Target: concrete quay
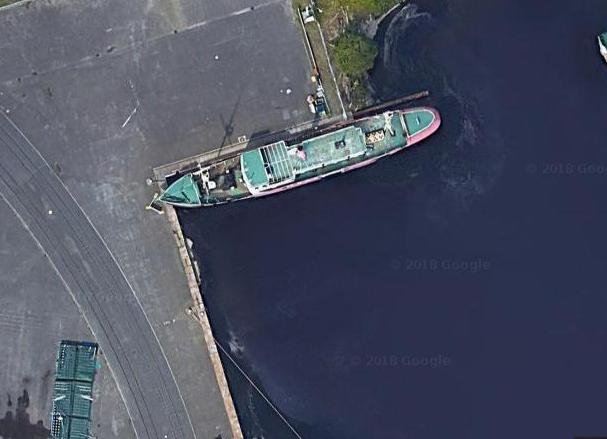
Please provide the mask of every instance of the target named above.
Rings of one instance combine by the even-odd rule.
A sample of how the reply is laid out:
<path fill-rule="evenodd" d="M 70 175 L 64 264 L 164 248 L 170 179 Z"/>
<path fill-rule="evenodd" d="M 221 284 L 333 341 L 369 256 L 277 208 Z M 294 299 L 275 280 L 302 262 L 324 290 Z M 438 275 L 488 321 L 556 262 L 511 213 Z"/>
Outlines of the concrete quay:
<path fill-rule="evenodd" d="M 59 340 L 67 338 L 99 341 L 102 358 L 94 416 L 94 434 L 101 438 L 190 437 L 220 439 L 239 436 L 234 412 L 227 408 L 229 399 L 213 358 L 216 352 L 191 312 L 199 306 L 190 293 L 191 277 L 186 276 L 170 223 L 144 210 L 154 192 L 145 183 L 156 166 L 236 142 L 241 135 L 253 140 L 267 133 L 311 122 L 304 97 L 313 90 L 304 47 L 289 0 L 162 1 L 74 0 L 25 1 L 0 10 L 0 110 L 3 114 L 3 141 L 0 145 L 5 181 L 0 187 L 3 247 L 0 253 L 0 341 L 4 348 L 0 389 L 11 397 L 0 400 L 0 410 L 15 412 L 14 401 L 26 391 L 31 428 L 44 429 L 48 422 L 55 349 Z M 114 331 L 112 337 L 101 336 L 110 324 Z M 95 317 L 94 312 L 103 312 L 104 318 Z M 128 363 L 128 372 L 118 372 Z M 146 409 L 134 414 L 143 403 Z M 95 306 L 85 305 L 95 298 Z"/>

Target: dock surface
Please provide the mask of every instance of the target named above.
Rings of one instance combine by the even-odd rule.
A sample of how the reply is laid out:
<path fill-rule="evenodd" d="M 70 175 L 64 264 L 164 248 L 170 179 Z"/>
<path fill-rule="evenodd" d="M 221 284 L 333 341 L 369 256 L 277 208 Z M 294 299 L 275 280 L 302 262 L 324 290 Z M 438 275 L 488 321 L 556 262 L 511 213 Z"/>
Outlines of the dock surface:
<path fill-rule="evenodd" d="M 31 395 L 28 411 L 47 426 L 51 384 L 46 373 L 53 368 L 56 345 L 61 338 L 92 339 L 99 342 L 101 363 L 93 425 L 100 437 L 169 437 L 228 438 L 234 435 L 199 323 L 186 312 L 193 302 L 167 218 L 143 210 L 154 190 L 145 184 L 156 166 L 232 144 L 241 136 L 252 137 L 310 121 L 304 97 L 311 91 L 309 65 L 289 0 L 219 2 L 186 0 L 121 2 L 117 0 L 55 0 L 20 2 L 0 11 L 0 107 L 3 131 L 2 162 L 5 166 L 1 208 L 14 240 L 5 239 L 10 257 L 1 257 L 0 289 L 12 292 L 1 298 L 6 313 L 0 316 L 0 325 L 11 329 L 0 333 L 0 341 L 5 348 L 0 390 L 16 396 L 26 389 Z M 0 410 L 8 411 L 8 400 L 2 400 Z"/>
<path fill-rule="evenodd" d="M 195 437 L 184 403 L 161 346 L 133 290 L 107 246 L 84 212 L 37 150 L 11 121 L 2 114 L 0 118 L 0 193 L 45 254 L 78 306 L 95 338 L 104 349 L 105 355 L 124 400 L 135 431 L 139 437 L 167 437 L 188 439 Z"/>

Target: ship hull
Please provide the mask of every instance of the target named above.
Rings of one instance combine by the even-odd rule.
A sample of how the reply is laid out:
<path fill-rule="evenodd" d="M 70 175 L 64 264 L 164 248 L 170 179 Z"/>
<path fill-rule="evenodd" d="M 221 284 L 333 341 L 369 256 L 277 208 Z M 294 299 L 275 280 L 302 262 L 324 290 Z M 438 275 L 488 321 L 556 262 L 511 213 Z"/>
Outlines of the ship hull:
<path fill-rule="evenodd" d="M 326 178 L 368 166 L 387 156 L 395 154 L 422 141 L 437 131 L 441 123 L 440 113 L 431 107 L 419 107 L 362 118 L 353 122 L 348 127 L 326 132 L 290 146 L 280 142 L 243 153 L 236 157 L 215 163 L 180 177 L 159 197 L 160 201 L 180 207 L 208 207 L 277 194 L 320 181 Z M 268 185 L 270 176 L 281 178 L 286 181 Z M 305 151 L 302 157 L 298 157 L 299 151 Z"/>
<path fill-rule="evenodd" d="M 429 137 L 438 129 L 441 123 L 440 114 L 432 108 L 428 108 L 434 115 L 434 120 L 429 128 L 418 134 L 409 137 L 409 143 L 400 147 L 391 150 L 383 154 L 375 156 L 357 163 L 323 174 L 289 184 L 282 187 L 254 194 L 248 198 L 257 198 L 269 195 L 273 195 L 279 193 L 323 180 L 325 178 L 365 167 L 375 163 L 382 158 L 395 154 L 405 149 L 407 149 Z"/>

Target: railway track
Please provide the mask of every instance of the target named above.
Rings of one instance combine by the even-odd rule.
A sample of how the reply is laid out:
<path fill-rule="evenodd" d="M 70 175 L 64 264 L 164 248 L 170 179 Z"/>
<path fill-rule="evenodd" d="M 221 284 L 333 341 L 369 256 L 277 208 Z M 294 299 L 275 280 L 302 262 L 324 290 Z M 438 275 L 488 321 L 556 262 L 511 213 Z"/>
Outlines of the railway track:
<path fill-rule="evenodd" d="M 43 251 L 69 291 L 99 343 L 128 411 L 137 437 L 158 439 L 173 438 L 192 439 L 195 434 L 183 400 L 161 346 L 133 290 L 116 260 L 90 220 L 46 161 L 12 121 L 3 114 L 0 118 L 0 193 Z"/>

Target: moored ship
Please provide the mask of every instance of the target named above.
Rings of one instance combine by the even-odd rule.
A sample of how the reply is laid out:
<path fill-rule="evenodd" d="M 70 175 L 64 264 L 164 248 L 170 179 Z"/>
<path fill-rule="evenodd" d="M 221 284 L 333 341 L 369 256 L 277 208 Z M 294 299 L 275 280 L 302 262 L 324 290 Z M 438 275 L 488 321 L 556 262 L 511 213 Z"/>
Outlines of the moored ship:
<path fill-rule="evenodd" d="M 211 206 L 234 201 L 273 194 L 317 181 L 329 176 L 366 166 L 385 156 L 390 155 L 419 142 L 434 133 L 440 125 L 440 116 L 437 110 L 429 107 L 419 107 L 410 109 L 391 111 L 357 120 L 348 126 L 290 144 L 281 140 L 196 169 L 180 177 L 175 181 L 155 199 L 153 203 L 163 203 L 181 207 L 192 207 Z"/>
<path fill-rule="evenodd" d="M 607 32 L 603 33 L 598 36 L 598 42 L 601 55 L 602 55 L 606 62 L 607 62 Z"/>

